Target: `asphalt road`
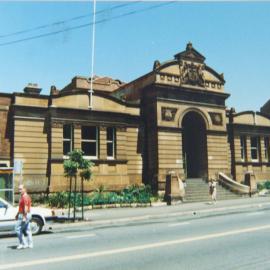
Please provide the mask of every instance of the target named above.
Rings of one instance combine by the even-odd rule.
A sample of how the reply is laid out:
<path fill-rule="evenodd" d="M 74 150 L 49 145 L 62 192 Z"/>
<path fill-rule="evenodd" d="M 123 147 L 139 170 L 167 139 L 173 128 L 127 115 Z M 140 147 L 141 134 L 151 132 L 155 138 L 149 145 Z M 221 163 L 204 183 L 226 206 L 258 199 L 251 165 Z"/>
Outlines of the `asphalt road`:
<path fill-rule="evenodd" d="M 36 269 L 40 270 L 57 269 L 92 269 L 128 270 L 143 269 L 151 270 L 178 269 L 220 269 L 224 270 L 229 269 L 237 270 L 250 269 L 270 269 L 270 255 L 269 251 L 270 235 L 270 211 L 266 209 L 258 211 L 185 220 L 174 217 L 170 217 L 116 225 L 96 226 L 87 225 L 75 227 L 66 230 L 49 233 L 34 237 L 34 249 L 15 250 L 17 240 L 13 237 L 0 238 L 0 269 Z"/>

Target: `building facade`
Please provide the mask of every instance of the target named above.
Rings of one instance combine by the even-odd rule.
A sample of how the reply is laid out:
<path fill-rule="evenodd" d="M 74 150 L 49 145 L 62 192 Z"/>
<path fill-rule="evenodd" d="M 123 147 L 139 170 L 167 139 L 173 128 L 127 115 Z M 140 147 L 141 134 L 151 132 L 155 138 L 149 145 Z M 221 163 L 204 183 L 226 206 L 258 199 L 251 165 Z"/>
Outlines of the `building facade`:
<path fill-rule="evenodd" d="M 18 159 L 23 163 L 21 175 L 15 174 L 15 185 L 19 182 L 21 177 L 33 192 L 54 192 L 68 189 L 68 180 L 64 177 L 63 162 L 67 157 L 67 153 L 73 149 L 83 149 L 85 157 L 94 161 L 93 180 L 86 185 L 86 190 L 90 191 L 102 185 L 108 190 L 119 190 L 128 185 L 142 183 L 151 185 L 154 191 L 164 191 L 166 175 L 172 170 L 184 178 L 211 178 L 222 172 L 239 182 L 243 181 L 245 172 L 252 171 L 255 175 L 257 181 L 262 181 L 270 178 L 270 108 L 267 102 L 259 112 L 237 112 L 226 107 L 226 100 L 229 96 L 224 89 L 225 82 L 223 74 L 217 72 L 205 63 L 205 57 L 201 54 L 189 43 L 184 51 L 175 55 L 173 59 L 162 63 L 155 61 L 152 71 L 133 81 L 126 84 L 110 78 L 93 77 L 94 95 L 89 94 L 91 78 L 75 77 L 67 86 L 60 90 L 53 85 L 49 95 L 41 95 L 38 86 L 31 84 L 24 89 L 24 93 L 0 94 L 0 113 L 2 117 L 0 128 L 0 164 L 10 166 Z"/>

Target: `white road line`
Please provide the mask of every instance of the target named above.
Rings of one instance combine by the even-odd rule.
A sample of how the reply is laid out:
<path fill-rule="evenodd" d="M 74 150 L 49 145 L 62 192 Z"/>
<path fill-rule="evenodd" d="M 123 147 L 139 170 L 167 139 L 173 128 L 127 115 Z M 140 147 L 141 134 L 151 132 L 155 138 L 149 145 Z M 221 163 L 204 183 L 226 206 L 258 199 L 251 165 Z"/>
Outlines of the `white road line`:
<path fill-rule="evenodd" d="M 252 216 L 261 215 L 265 214 L 265 212 L 253 212 L 255 213 L 251 213 L 245 214 L 248 216 Z"/>
<path fill-rule="evenodd" d="M 252 227 L 243 229 L 235 230 L 224 232 L 211 234 L 200 236 L 187 238 L 183 239 L 179 239 L 168 241 L 158 242 L 149 244 L 133 246 L 125 248 L 113 249 L 95 252 L 90 252 L 81 254 L 65 256 L 59 256 L 61 257 L 39 259 L 31 261 L 25 261 L 14 263 L 4 264 L 0 265 L 0 269 L 11 269 L 16 267 L 20 268 L 25 267 L 39 265 L 64 262 L 84 259 L 94 257 L 99 257 L 116 254 L 124 253 L 133 252 L 141 250 L 157 248 L 193 242 L 223 237 L 236 235 L 240 234 L 253 232 L 263 230 L 270 230 L 270 225 L 266 225 L 264 226 Z"/>
<path fill-rule="evenodd" d="M 68 239 L 72 239 L 83 238 L 94 237 L 97 235 L 95 234 L 91 233 L 93 234 L 87 234 L 79 235 L 67 236 L 64 238 Z"/>
<path fill-rule="evenodd" d="M 172 227 L 181 226 L 188 225 L 191 223 L 189 222 L 182 222 L 180 223 L 173 223 L 168 225 L 168 227 Z"/>

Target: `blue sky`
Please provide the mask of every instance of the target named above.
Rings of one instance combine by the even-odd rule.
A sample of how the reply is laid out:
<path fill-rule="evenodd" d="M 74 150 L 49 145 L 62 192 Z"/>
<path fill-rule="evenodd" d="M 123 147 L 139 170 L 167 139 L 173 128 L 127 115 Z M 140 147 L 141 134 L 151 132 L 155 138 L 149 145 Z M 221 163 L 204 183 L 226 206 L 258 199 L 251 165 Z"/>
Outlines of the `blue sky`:
<path fill-rule="evenodd" d="M 270 97 L 269 85 L 270 71 L 268 65 L 270 61 L 270 2 L 176 2 L 172 3 L 164 2 L 97 2 L 97 21 L 104 21 L 96 25 L 96 48 L 94 74 L 108 76 L 128 82 L 150 71 L 156 58 L 162 62 L 173 58 L 174 54 L 184 50 L 187 43 L 191 41 L 195 49 L 206 57 L 206 64 L 218 72 L 224 74 L 226 82 L 225 90 L 232 95 L 227 101 L 228 107 L 235 107 L 236 111 L 249 110 L 258 110 Z M 1 26 L 0 35 L 0 92 L 20 92 L 28 82 L 37 83 L 43 88 L 42 93 L 48 94 L 51 85 L 55 85 L 59 88 L 63 88 L 75 75 L 90 76 L 91 72 L 91 39 L 92 27 L 88 26 L 71 31 L 72 27 L 91 23 L 92 3 L 88 2 L 0 2 L 0 22 Z M 62 30 L 62 33 L 41 38 L 5 45 L 5 43 Z M 45 26 L 22 34 L 7 35 L 16 32 L 36 28 L 40 26 Z M 71 19 L 83 15 L 89 15 L 77 20 Z"/>

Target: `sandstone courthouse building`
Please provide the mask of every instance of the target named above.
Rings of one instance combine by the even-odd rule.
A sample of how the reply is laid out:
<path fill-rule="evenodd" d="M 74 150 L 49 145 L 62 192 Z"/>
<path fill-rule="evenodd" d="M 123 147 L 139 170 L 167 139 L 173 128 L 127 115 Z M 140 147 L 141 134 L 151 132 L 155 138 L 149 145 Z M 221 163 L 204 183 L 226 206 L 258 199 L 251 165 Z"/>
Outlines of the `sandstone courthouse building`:
<path fill-rule="evenodd" d="M 155 191 L 164 190 L 166 174 L 170 171 L 175 171 L 182 178 L 201 178 L 208 179 L 222 172 L 238 182 L 243 182 L 245 172 L 250 171 L 254 173 L 256 181 L 270 180 L 270 103 L 266 103 L 259 112 L 247 111 L 238 113 L 226 107 L 226 99 L 230 96 L 224 89 L 225 81 L 224 76 L 205 64 L 205 57 L 192 47 L 190 42 L 184 51 L 175 55 L 173 59 L 165 62 L 155 61 L 153 68 L 150 72 L 131 82 L 126 83 L 106 77 L 93 77 L 94 92 L 91 99 L 89 92 L 91 78 L 74 77 L 68 85 L 60 90 L 52 86 L 49 95 L 42 95 L 37 85 L 30 84 L 21 92 L 15 92 L 11 94 L 0 93 L 0 167 L 12 167 L 17 159 L 22 162 L 22 175 L 14 174 L 15 187 L 21 176 L 32 192 L 52 192 L 66 190 L 68 186 L 68 180 L 64 177 L 63 162 L 68 152 L 74 149 L 82 149 L 87 157 L 95 163 L 93 180 L 85 185 L 89 191 L 103 184 L 107 190 L 119 190 L 131 184 L 149 183 Z"/>

